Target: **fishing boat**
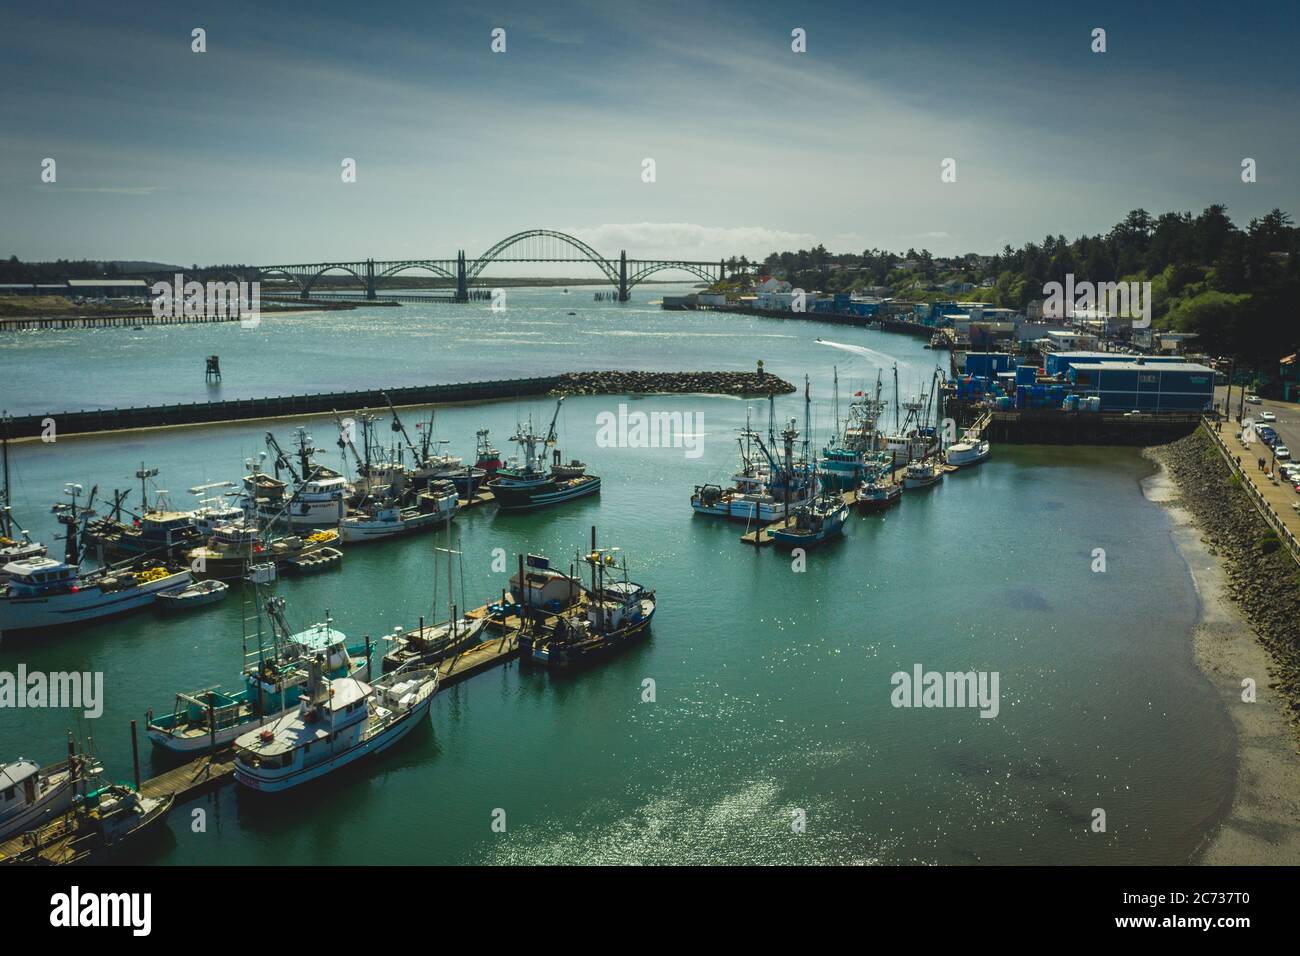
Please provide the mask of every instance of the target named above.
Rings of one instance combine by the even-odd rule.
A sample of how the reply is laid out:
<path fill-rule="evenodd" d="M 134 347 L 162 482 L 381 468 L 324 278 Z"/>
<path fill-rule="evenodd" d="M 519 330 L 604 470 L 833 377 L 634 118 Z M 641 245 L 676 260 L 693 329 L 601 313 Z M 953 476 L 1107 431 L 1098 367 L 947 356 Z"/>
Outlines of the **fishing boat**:
<path fill-rule="evenodd" d="M 256 522 L 242 522 L 217 526 L 204 544 L 187 553 L 186 561 L 197 577 L 226 581 L 243 579 L 253 565 L 270 561 L 281 565 L 297 559 L 306 559 L 329 548 L 341 539 L 338 529 L 322 529 L 307 535 L 289 534 L 274 538 L 270 527 L 260 529 Z"/>
<path fill-rule="evenodd" d="M 11 762 L 0 764 L 0 842 L 39 827 L 50 819 L 70 809 L 75 797 L 83 788 L 84 775 L 82 757 L 70 756 L 67 760 L 43 769 L 34 761 L 20 758 Z"/>
<path fill-rule="evenodd" d="M 879 468 L 873 471 L 857 490 L 856 503 L 858 511 L 869 513 L 887 510 L 901 501 L 903 485 L 894 480 L 892 469 Z"/>
<path fill-rule="evenodd" d="M 221 581 L 213 580 L 196 581 L 180 590 L 157 594 L 156 602 L 161 609 L 167 612 L 180 612 L 217 603 L 226 597 L 229 587 Z"/>
<path fill-rule="evenodd" d="M 905 468 L 903 483 L 906 489 L 917 489 L 931 486 L 942 480 L 945 474 L 942 461 L 932 456 L 909 463 Z"/>
<path fill-rule="evenodd" d="M 452 481 L 439 479 L 431 482 L 417 494 L 415 505 L 403 506 L 391 501 L 384 503 L 372 502 L 369 507 L 346 517 L 340 522 L 339 531 L 343 542 L 361 542 L 375 540 L 432 529 L 451 522 L 458 510 L 459 494 Z"/>
<path fill-rule="evenodd" d="M 967 432 L 961 439 L 947 448 L 946 453 L 946 459 L 949 464 L 957 466 L 968 466 L 980 463 L 989 457 L 991 449 L 990 442 L 973 432 Z"/>
<path fill-rule="evenodd" d="M 281 447 L 273 435 L 268 432 L 265 437 L 268 446 L 274 453 L 274 478 L 256 470 L 245 477 L 245 512 L 269 526 L 281 521 L 293 528 L 333 528 L 346 515 L 346 501 L 352 491 L 346 478 L 337 471 L 315 462 L 312 457 L 317 451 L 305 428 L 297 429 L 295 456 L 299 465 L 294 467 L 293 460 Z M 283 471 L 289 474 L 292 482 L 286 482 L 279 477 Z"/>
<path fill-rule="evenodd" d="M 717 485 L 698 485 L 690 500 L 695 513 L 725 517 L 750 524 L 767 524 L 783 519 L 794 508 L 806 501 L 816 490 L 808 463 L 806 440 L 803 458 L 796 459 L 794 449 L 800 435 L 795 419 L 790 419 L 779 436 L 775 434 L 773 397 L 769 396 L 768 435 L 767 443 L 748 423 L 738 439 L 741 456 L 741 470 L 732 476 L 732 484 L 728 489 Z M 805 419 L 809 414 L 810 401 L 806 384 Z M 778 436 L 783 451 L 776 452 Z"/>
<path fill-rule="evenodd" d="M 488 479 L 494 478 L 497 471 L 503 463 L 499 452 L 491 443 L 489 430 L 484 427 L 476 431 L 476 459 L 474 468 L 483 470 Z"/>
<path fill-rule="evenodd" d="M 835 369 L 834 392 L 834 416 L 837 432 L 823 450 L 817 466 L 820 472 L 822 489 L 840 491 L 856 488 L 887 452 L 884 438 L 878 430 L 877 423 L 885 405 L 880 398 L 882 382 L 878 373 L 874 398 L 861 391 L 856 392 L 849 404 L 849 414 L 840 430 L 838 374 Z"/>
<path fill-rule="evenodd" d="M 401 447 L 385 449 L 376 437 L 376 416 L 362 411 L 356 419 L 345 422 L 335 415 L 339 430 L 337 443 L 344 453 L 351 452 L 355 465 L 355 476 L 348 486 L 346 497 L 349 506 L 363 508 L 375 507 L 377 503 L 402 503 L 412 490 L 422 486 L 419 476 L 405 467 Z M 361 449 L 354 442 L 355 430 L 353 426 L 359 422 L 361 429 Z M 401 426 L 394 409 L 393 431 L 397 431 Z"/>
<path fill-rule="evenodd" d="M 398 742 L 427 717 L 440 680 L 437 668 L 401 668 L 370 683 L 351 677 L 328 680 L 316 661 L 309 662 L 309 682 L 296 710 L 277 717 L 263 727 L 244 734 L 235 741 L 235 780 L 242 786 L 258 792 L 281 792 L 321 777 L 366 756 L 377 754 Z"/>
<path fill-rule="evenodd" d="M 389 647 L 383 658 L 383 671 L 387 673 L 408 665 L 412 666 L 433 664 L 478 644 L 488 624 L 487 616 L 471 618 L 460 613 L 465 606 L 462 564 L 462 590 L 459 608 L 453 597 L 453 557 L 462 553 L 451 548 L 451 525 L 447 526 L 447 547 L 435 548 L 434 587 L 432 605 L 435 609 L 438 604 L 437 585 L 439 574 L 437 565 L 438 555 L 446 555 L 447 619 L 430 627 L 425 627 L 425 619 L 421 615 L 418 628 L 403 633 L 399 628 L 389 639 Z"/>
<path fill-rule="evenodd" d="M 70 810 L 26 834 L 23 851 L 4 862 L 62 865 L 103 861 L 114 856 L 125 845 L 160 827 L 174 806 L 175 793 L 155 797 L 145 796 L 126 784 L 109 783 L 75 798 Z"/>
<path fill-rule="evenodd" d="M 256 607 L 256 632 L 250 635 L 245 617 L 243 688 L 227 693 L 212 687 L 176 694 L 171 709 L 156 716 L 151 709 L 147 714 L 147 734 L 155 746 L 176 753 L 199 754 L 230 743 L 242 734 L 295 707 L 307 683 L 306 661 L 318 660 L 329 677 L 355 676 L 364 679 L 370 674 L 369 644 L 349 646 L 345 635 L 333 627 L 327 611 L 325 620 L 302 631 L 292 632 L 285 617 L 284 598 L 269 596 L 257 588 L 273 580 L 263 565 L 249 577 L 254 589 L 250 596 Z M 250 642 L 255 636 L 256 648 L 250 648 Z"/>
<path fill-rule="evenodd" d="M 520 425 L 512 439 L 519 447 L 521 455 L 501 466 L 488 486 L 500 508 L 509 511 L 526 511 L 557 504 L 600 491 L 600 477 L 586 474 L 586 465 L 576 460 L 561 465 L 562 456 L 557 448 L 554 452 L 554 463 L 548 471 L 546 464 L 547 452 L 556 442 L 556 423 L 563 400 L 562 395 L 556 405 L 555 413 L 545 438 L 533 432 L 531 421 L 527 427 Z"/>
<path fill-rule="evenodd" d="M 769 530 L 775 545 L 782 548 L 811 547 L 818 545 L 841 533 L 849 512 L 849 507 L 838 493 L 822 493 L 795 509 L 790 519 L 783 526 Z"/>
<path fill-rule="evenodd" d="M 13 516 L 11 508 L 10 485 L 10 472 L 8 454 L 8 432 L 10 420 L 7 416 L 0 415 L 0 458 L 2 462 L 3 484 L 0 488 L 0 587 L 7 581 L 7 574 L 2 569 L 12 562 L 32 558 L 46 557 L 48 551 L 45 545 L 33 540 Z"/>
<path fill-rule="evenodd" d="M 124 506 L 130 491 L 115 491 L 107 514 L 99 516 L 93 508 L 98 488 L 93 487 L 85 505 L 79 508 L 76 503 L 76 494 L 81 487 L 69 484 L 66 489 L 72 497 L 72 502 L 55 506 L 60 522 L 68 526 L 80 525 L 83 544 L 87 551 L 96 555 L 101 562 L 143 557 L 176 558 L 202 541 L 203 533 L 197 525 L 196 512 L 174 509 L 168 498 L 169 492 L 154 485 L 154 501 L 150 500 L 150 483 L 160 472 L 142 462 L 134 476 L 140 481 L 140 508 L 137 514 Z"/>
<path fill-rule="evenodd" d="M 560 615 L 548 639 L 530 644 L 529 653 L 534 662 L 553 668 L 568 668 L 595 661 L 647 635 L 656 609 L 655 593 L 628 579 L 626 561 L 621 564 L 621 576 L 608 579 L 620 570 L 616 557 L 617 548 L 601 549 L 594 548 L 583 559 L 591 568 L 592 578 L 588 601 L 577 611 Z"/>
<path fill-rule="evenodd" d="M 153 603 L 158 594 L 181 589 L 193 582 L 189 569 L 175 569 L 156 564 L 135 570 L 114 565 L 82 575 L 76 565 L 38 556 L 12 562 L 4 567 L 9 581 L 0 594 L 0 637 L 98 620 L 131 612 Z"/>

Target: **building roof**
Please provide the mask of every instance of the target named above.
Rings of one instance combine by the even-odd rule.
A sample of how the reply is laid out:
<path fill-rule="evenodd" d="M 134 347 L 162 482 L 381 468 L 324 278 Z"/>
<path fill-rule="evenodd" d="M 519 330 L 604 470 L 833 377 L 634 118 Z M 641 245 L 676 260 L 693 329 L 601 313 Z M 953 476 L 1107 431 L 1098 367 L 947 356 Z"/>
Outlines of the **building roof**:
<path fill-rule="evenodd" d="M 1081 370 L 1094 371 L 1100 370 L 1111 371 L 1148 371 L 1154 369 L 1161 371 L 1203 372 L 1212 374 L 1214 370 L 1201 364 L 1184 362 L 1144 362 L 1127 361 L 1123 362 L 1093 363 L 1079 363 L 1072 366 L 1073 370 Z"/>

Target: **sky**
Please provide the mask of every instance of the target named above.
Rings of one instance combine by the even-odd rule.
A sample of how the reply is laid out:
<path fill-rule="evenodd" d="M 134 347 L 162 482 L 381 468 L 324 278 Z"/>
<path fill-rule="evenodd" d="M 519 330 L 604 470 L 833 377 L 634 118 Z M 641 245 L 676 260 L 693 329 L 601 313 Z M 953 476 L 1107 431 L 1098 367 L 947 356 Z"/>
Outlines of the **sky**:
<path fill-rule="evenodd" d="M 1222 202 L 1239 226 L 1277 206 L 1300 218 L 1299 2 L 925 3 L 664 2 L 482 2 L 68 3 L 7 0 L 0 12 L 0 254 L 28 259 L 81 258 L 255 264 L 476 255 L 503 237 L 533 227 L 569 232 L 610 256 L 718 259 L 822 244 L 834 252 L 925 247 L 938 255 L 995 251 L 1052 235 L 1104 232 L 1131 209 L 1197 211 Z M 1242 183 L 1241 162 L 1256 160 L 1257 182 Z M 941 182 L 943 160 L 955 160 L 955 182 Z M 1105 29 L 1106 52 L 1092 52 L 1095 28 Z M 196 28 L 205 30 L 206 53 L 191 50 Z M 795 29 L 805 31 L 806 53 L 791 50 Z M 505 30 L 505 52 L 492 52 L 494 29 Z M 55 182 L 41 181 L 45 159 L 55 160 Z M 343 182 L 343 160 L 355 160 L 355 182 Z M 654 181 L 643 181 L 646 159 L 654 160 Z"/>

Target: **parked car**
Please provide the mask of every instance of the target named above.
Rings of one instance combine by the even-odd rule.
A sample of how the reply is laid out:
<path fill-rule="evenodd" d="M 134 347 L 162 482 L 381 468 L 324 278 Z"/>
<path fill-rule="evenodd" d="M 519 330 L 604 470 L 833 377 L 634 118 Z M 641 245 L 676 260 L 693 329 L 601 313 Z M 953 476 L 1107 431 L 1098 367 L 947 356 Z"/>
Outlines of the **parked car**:
<path fill-rule="evenodd" d="M 1245 396 L 1245 403 L 1250 404 L 1257 405 L 1262 403 L 1262 399 L 1257 395 L 1251 395 L 1249 394 Z"/>
<path fill-rule="evenodd" d="M 1270 411 L 1262 410 L 1259 415 L 1260 420 L 1266 422 L 1276 422 L 1276 414 Z"/>
<path fill-rule="evenodd" d="M 1276 458 L 1280 460 L 1290 458 L 1289 448 L 1280 442 L 1273 446 L 1273 453 Z"/>

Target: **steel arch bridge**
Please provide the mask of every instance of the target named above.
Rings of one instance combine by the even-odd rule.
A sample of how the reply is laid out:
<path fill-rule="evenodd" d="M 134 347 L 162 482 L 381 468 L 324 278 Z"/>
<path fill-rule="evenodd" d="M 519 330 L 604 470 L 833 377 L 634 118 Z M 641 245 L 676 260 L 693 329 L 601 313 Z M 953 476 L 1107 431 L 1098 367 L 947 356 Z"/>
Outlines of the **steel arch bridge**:
<path fill-rule="evenodd" d="M 578 238 L 555 230 L 531 229 L 514 234 L 497 242 L 477 258 L 468 259 L 462 249 L 454 258 L 435 259 L 367 260 L 268 265 L 249 267 L 256 278 L 285 277 L 296 285 L 300 298 L 307 299 L 316 283 L 324 274 L 339 272 L 350 273 L 365 285 L 367 299 L 377 299 L 381 280 L 410 270 L 422 270 L 442 278 L 456 281 L 455 301 L 467 302 L 470 284 L 480 280 L 490 265 L 505 263 L 591 263 L 617 289 L 619 301 L 627 301 L 631 289 L 656 273 L 673 270 L 683 271 L 710 283 L 726 278 L 726 261 L 710 261 L 628 258 L 626 251 L 621 251 L 617 259 L 607 258 Z"/>

